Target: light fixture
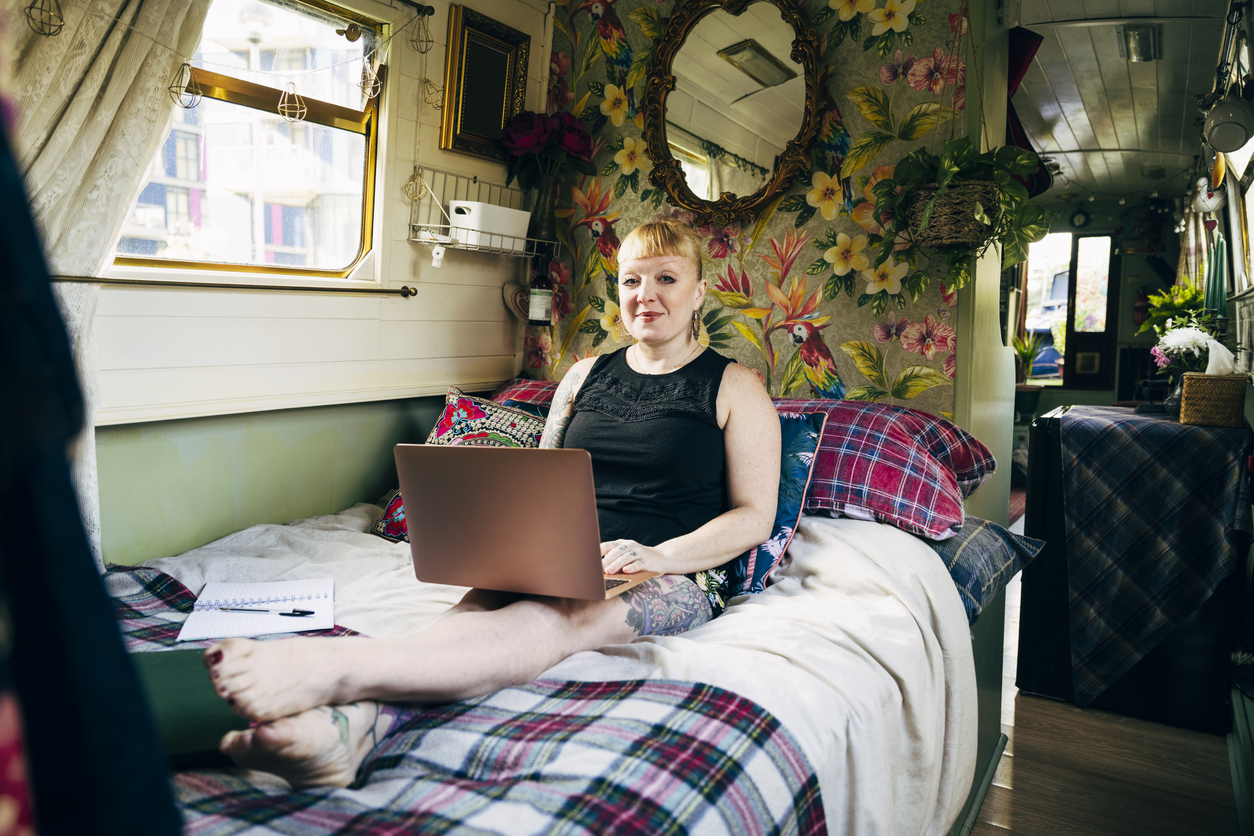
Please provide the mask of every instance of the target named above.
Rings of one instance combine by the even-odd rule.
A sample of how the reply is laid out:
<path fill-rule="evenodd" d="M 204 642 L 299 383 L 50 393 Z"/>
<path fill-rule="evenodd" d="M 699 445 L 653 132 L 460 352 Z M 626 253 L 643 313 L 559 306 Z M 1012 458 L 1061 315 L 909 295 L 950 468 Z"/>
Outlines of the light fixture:
<path fill-rule="evenodd" d="M 1120 57 L 1126 60 L 1136 62 L 1147 62 L 1162 58 L 1162 38 L 1161 27 L 1156 25 L 1127 25 L 1115 27 Z"/>
<path fill-rule="evenodd" d="M 765 87 L 772 87 L 782 83 L 796 76 L 797 72 L 777 59 L 754 40 L 748 39 L 718 51 L 718 55 Z"/>
<path fill-rule="evenodd" d="M 1254 110 L 1249 103 L 1239 95 L 1234 85 L 1228 96 L 1211 108 L 1205 116 L 1203 134 L 1208 144 L 1217 151 L 1228 153 L 1240 150 L 1254 135 Z"/>

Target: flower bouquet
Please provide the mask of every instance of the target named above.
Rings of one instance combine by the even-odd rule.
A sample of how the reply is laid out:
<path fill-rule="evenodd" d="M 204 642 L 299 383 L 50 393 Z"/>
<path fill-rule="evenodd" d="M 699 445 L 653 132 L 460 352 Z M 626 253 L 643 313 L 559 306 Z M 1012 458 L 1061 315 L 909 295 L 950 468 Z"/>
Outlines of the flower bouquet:
<path fill-rule="evenodd" d="M 1210 312 L 1169 319 L 1162 326 L 1154 326 L 1160 342 L 1150 350 L 1159 370 L 1168 373 L 1175 385 L 1162 405 L 1169 414 L 1178 415 L 1181 423 L 1231 427 L 1240 427 L 1244 419 L 1244 403 L 1247 375 L 1237 372 L 1232 348 L 1236 347 L 1224 333 L 1218 333 Z"/>
<path fill-rule="evenodd" d="M 569 113 L 561 113 L 550 116 L 531 111 L 521 111 L 502 127 L 501 140 L 510 153 L 506 186 L 516 178 L 524 192 L 533 188 L 541 177 L 547 175 L 560 177 L 571 174 L 594 174 L 594 168 L 591 161 L 594 152 L 591 136 L 583 121 Z"/>

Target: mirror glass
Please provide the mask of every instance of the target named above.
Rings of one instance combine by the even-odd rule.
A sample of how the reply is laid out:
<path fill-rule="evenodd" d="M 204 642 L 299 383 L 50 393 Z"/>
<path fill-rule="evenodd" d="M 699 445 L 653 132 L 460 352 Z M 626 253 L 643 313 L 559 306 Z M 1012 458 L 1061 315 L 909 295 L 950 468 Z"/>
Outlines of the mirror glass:
<path fill-rule="evenodd" d="M 798 135 L 805 114 L 805 80 L 803 67 L 789 56 L 796 34 L 773 3 L 757 1 L 736 17 L 717 8 L 696 24 L 673 59 L 672 72 L 677 84 L 666 100 L 667 139 L 673 156 L 681 165 L 689 187 L 698 198 L 715 201 L 722 193 L 749 196 L 767 183 L 786 144 Z M 723 149 L 726 154 L 711 153 L 711 145 Z"/>

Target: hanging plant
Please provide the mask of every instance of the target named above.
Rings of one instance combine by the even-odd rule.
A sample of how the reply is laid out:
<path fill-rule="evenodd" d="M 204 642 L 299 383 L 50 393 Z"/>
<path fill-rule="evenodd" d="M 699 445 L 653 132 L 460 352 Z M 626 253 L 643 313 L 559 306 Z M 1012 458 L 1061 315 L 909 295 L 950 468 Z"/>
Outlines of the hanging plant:
<path fill-rule="evenodd" d="M 1029 150 L 1003 146 L 978 154 L 967 136 L 948 141 L 939 155 L 919 148 L 897 163 L 890 177 L 880 180 L 873 188 L 878 216 L 888 218 L 883 235 L 870 235 L 870 246 L 879 248 L 877 267 L 893 256 L 915 263 L 926 247 L 947 264 L 944 280 L 948 290 L 957 290 L 970 282 L 976 261 L 995 241 L 1003 247 L 1002 269 L 1026 260 L 1028 245 L 1046 236 L 1054 213 L 1029 202 L 1027 189 L 1015 178 L 1033 173 L 1040 165 L 1039 157 Z M 920 286 L 910 288 L 915 297 L 927 287 L 926 275 Z M 894 243 L 904 239 L 909 245 L 895 252 Z"/>

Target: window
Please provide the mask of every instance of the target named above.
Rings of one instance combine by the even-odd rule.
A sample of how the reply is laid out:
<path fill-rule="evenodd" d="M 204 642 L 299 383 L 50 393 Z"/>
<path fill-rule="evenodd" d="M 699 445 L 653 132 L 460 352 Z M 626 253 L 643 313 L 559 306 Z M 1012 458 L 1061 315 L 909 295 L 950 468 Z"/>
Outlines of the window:
<path fill-rule="evenodd" d="M 365 99 L 359 86 L 363 58 L 371 55 L 378 40 L 378 24 L 318 0 L 306 6 L 280 0 L 213 0 L 197 50 L 190 63 L 204 97 L 194 109 L 175 108 L 167 135 L 149 169 L 147 179 L 125 223 L 114 256 L 118 265 L 300 273 L 343 278 L 369 252 L 374 164 L 378 125 L 377 101 Z M 304 120 L 293 124 L 280 117 L 277 104 L 290 81 L 308 108 Z M 354 43 L 335 33 L 348 21 L 359 24 L 363 35 Z"/>
<path fill-rule="evenodd" d="M 1078 236 L 1067 233 L 1053 233 L 1030 246 L 1024 322 L 1024 331 L 1042 335 L 1045 349 L 1033 365 L 1033 377 L 1041 383 L 1052 379 L 1072 388 L 1113 389 L 1116 341 L 1117 282 L 1111 282 L 1111 275 L 1118 275 L 1118 258 L 1112 255 L 1112 238 L 1102 235 Z"/>

